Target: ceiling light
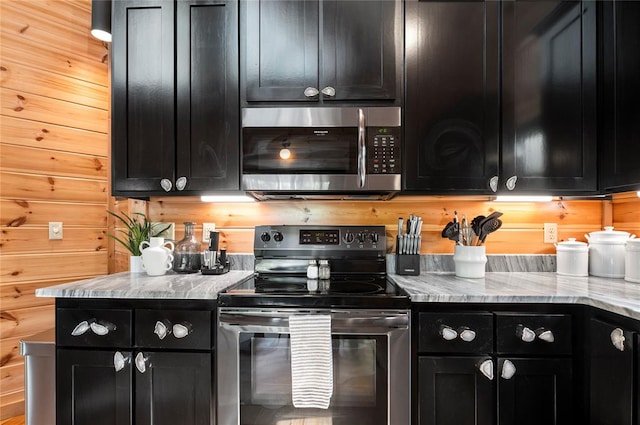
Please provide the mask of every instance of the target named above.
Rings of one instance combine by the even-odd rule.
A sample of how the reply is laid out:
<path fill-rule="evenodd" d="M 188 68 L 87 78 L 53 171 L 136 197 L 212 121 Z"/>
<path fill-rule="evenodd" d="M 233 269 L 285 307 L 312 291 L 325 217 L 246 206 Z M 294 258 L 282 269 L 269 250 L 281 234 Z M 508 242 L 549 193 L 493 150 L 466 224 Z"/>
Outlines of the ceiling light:
<path fill-rule="evenodd" d="M 506 195 L 496 196 L 495 201 L 500 202 L 548 202 L 552 201 L 553 197 L 551 196 L 518 196 Z"/>
<path fill-rule="evenodd" d="M 111 14 L 112 0 L 92 0 L 91 19 L 91 33 L 95 38 L 107 42 L 112 42 L 111 25 Z"/>
<path fill-rule="evenodd" d="M 255 199 L 243 193 L 244 194 L 227 194 L 211 195 L 201 196 L 201 202 L 218 203 L 234 203 L 255 202 Z"/>

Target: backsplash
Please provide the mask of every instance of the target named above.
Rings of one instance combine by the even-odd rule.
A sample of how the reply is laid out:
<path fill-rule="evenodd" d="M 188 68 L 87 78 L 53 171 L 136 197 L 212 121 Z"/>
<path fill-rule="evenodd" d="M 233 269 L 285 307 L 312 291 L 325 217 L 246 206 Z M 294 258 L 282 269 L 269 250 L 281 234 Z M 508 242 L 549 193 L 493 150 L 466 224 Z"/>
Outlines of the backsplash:
<path fill-rule="evenodd" d="M 556 256 L 551 254 L 535 255 L 507 254 L 498 254 L 494 255 L 487 255 L 486 272 L 556 272 Z M 420 267 L 421 273 L 438 272 L 454 272 L 454 263 L 452 254 L 428 254 L 420 256 Z M 395 273 L 396 267 L 394 254 L 387 255 L 387 269 L 388 273 Z"/>

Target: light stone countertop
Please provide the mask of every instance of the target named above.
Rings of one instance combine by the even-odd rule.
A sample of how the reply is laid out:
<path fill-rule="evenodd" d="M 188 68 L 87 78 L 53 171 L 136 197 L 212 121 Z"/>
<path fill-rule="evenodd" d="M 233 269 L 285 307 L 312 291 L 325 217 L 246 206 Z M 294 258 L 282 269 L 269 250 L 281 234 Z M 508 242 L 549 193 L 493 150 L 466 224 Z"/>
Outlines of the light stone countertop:
<path fill-rule="evenodd" d="M 594 277 L 580 277 L 562 276 L 552 272 L 500 272 L 486 273 L 485 278 L 480 279 L 458 278 L 452 272 L 440 273 L 435 272 L 412 276 L 388 275 L 391 280 L 402 288 L 410 295 L 412 302 L 469 303 L 535 303 L 580 304 L 588 305 L 635 319 L 640 320 L 640 283 L 628 282 L 622 279 L 613 279 Z"/>
<path fill-rule="evenodd" d="M 72 282 L 36 290 L 36 296 L 43 297 L 72 298 L 153 299 L 217 299 L 219 292 L 234 284 L 244 281 L 255 273 L 251 270 L 232 270 L 222 275 L 178 274 L 171 271 L 162 276 L 149 276 L 145 273 L 133 273 L 125 272 Z"/>

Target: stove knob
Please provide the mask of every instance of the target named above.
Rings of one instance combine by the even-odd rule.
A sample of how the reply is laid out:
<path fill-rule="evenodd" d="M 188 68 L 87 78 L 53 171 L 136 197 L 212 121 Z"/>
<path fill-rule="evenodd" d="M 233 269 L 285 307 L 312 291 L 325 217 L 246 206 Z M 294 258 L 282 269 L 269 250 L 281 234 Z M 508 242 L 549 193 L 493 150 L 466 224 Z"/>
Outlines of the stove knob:
<path fill-rule="evenodd" d="M 269 242 L 271 238 L 271 237 L 268 232 L 263 232 L 260 237 L 261 240 L 265 243 Z"/>
<path fill-rule="evenodd" d="M 283 240 L 283 236 L 281 232 L 274 232 L 273 237 L 276 242 L 281 242 Z"/>
<path fill-rule="evenodd" d="M 375 244 L 377 243 L 379 239 L 379 235 L 376 233 L 371 233 L 369 236 L 371 243 Z"/>
<path fill-rule="evenodd" d="M 366 234 L 362 233 L 358 233 L 357 238 L 358 242 L 360 243 L 364 243 L 366 240 Z"/>
<path fill-rule="evenodd" d="M 354 240 L 354 234 L 350 232 L 346 232 L 343 238 L 344 242 L 349 244 L 353 242 Z"/>

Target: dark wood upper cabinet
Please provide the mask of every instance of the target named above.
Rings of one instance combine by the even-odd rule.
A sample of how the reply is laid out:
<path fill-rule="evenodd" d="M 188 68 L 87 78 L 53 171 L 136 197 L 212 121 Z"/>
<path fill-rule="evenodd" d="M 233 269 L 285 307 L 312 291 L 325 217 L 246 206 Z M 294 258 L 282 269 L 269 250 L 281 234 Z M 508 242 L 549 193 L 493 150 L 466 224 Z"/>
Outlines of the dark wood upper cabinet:
<path fill-rule="evenodd" d="M 502 154 L 499 191 L 537 192 L 555 194 L 564 194 L 578 192 L 595 193 L 597 188 L 596 65 L 596 1 L 555 1 L 506 1 L 502 3 L 503 31 L 503 75 L 502 79 L 503 105 Z"/>
<path fill-rule="evenodd" d="M 640 166 L 637 161 L 640 156 L 640 105 L 637 98 L 640 91 L 640 54 L 640 24 L 640 3 L 633 1 L 607 1 L 597 3 L 601 10 L 599 23 L 600 47 L 601 97 L 601 128 L 600 137 L 601 169 L 602 173 L 601 188 L 606 191 L 614 192 L 640 189 Z"/>
<path fill-rule="evenodd" d="M 595 2 L 583 1 L 465 1 L 457 2 L 408 0 L 406 4 L 406 34 L 405 189 L 449 193 L 453 191 L 471 193 L 517 192 L 559 194 L 597 192 L 596 119 L 596 73 Z"/>
<path fill-rule="evenodd" d="M 491 178 L 498 175 L 499 129 L 499 4 L 492 1 L 428 2 L 406 1 L 406 90 L 404 162 L 405 166 L 405 189 L 438 192 L 458 190 L 480 193 L 488 191 Z"/>
<path fill-rule="evenodd" d="M 113 121 L 112 125 L 113 195 L 144 196 L 184 193 L 197 194 L 212 190 L 239 189 L 239 136 L 237 6 L 235 1 L 194 0 L 189 1 L 136 0 L 113 2 Z"/>
<path fill-rule="evenodd" d="M 354 1 L 322 0 L 299 1 L 295 0 L 249 0 L 241 4 L 242 62 L 244 77 L 243 97 L 246 102 L 287 102 L 292 101 L 319 102 L 371 100 L 394 101 L 400 97 L 398 92 L 402 61 L 402 16 L 401 2 L 396 0 Z"/>

